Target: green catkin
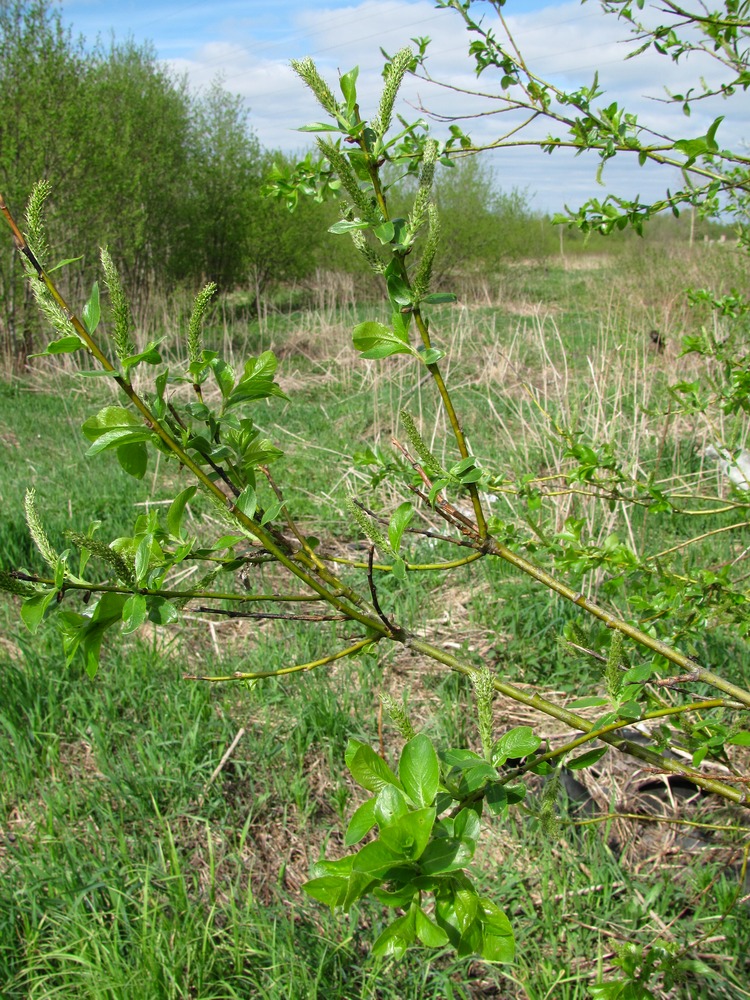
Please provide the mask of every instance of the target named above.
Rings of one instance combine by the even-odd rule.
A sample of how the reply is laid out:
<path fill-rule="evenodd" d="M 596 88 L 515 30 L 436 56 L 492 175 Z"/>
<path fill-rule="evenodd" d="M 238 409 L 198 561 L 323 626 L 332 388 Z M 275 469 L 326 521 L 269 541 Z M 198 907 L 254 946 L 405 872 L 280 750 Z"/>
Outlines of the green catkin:
<path fill-rule="evenodd" d="M 410 442 L 422 461 L 424 467 L 427 472 L 434 476 L 440 476 L 444 475 L 444 471 L 439 463 L 429 450 L 417 428 L 411 415 L 406 410 L 400 410 L 400 417 L 405 429 Z"/>
<path fill-rule="evenodd" d="M 470 676 L 475 692 L 477 707 L 478 727 L 483 754 L 486 760 L 491 761 L 493 744 L 493 721 L 492 702 L 494 694 L 494 689 L 492 675 L 488 667 L 484 665 L 481 669 L 472 672 Z"/>
<path fill-rule="evenodd" d="M 382 274 L 386 271 L 387 266 L 374 249 L 367 241 L 365 234 L 360 230 L 352 230 L 350 234 L 354 246 L 372 270 L 378 274 Z"/>
<path fill-rule="evenodd" d="M 623 660 L 623 634 L 616 630 L 612 635 L 609 652 L 606 665 L 604 669 L 604 676 L 607 693 L 612 700 L 616 700 L 619 696 L 622 686 L 622 672 L 621 667 Z"/>
<path fill-rule="evenodd" d="M 54 571 L 59 560 L 47 537 L 36 509 L 35 498 L 35 492 L 33 488 L 26 491 L 24 503 L 25 516 L 29 532 L 38 550 L 47 564 Z"/>
<path fill-rule="evenodd" d="M 2 591 L 23 597 L 33 596 L 39 593 L 31 584 L 20 580 L 5 571 L 0 571 L 0 591 Z"/>
<path fill-rule="evenodd" d="M 134 571 L 123 556 L 104 542 L 79 532 L 68 530 L 64 534 L 67 539 L 80 549 L 86 549 L 101 560 L 114 571 L 118 579 L 128 586 L 135 583 Z"/>
<path fill-rule="evenodd" d="M 200 361 L 202 352 L 202 330 L 203 320 L 212 298 L 216 292 L 217 286 L 214 282 L 210 282 L 201 290 L 195 298 L 189 323 L 188 336 L 188 360 L 191 365 Z"/>
<path fill-rule="evenodd" d="M 107 248 L 103 247 L 100 251 L 100 256 L 105 278 L 105 283 L 109 292 L 114 326 L 113 337 L 116 355 L 121 362 L 135 353 L 135 346 L 131 338 L 132 324 L 132 319 L 129 305 L 122 286 L 119 275 Z"/>
<path fill-rule="evenodd" d="M 558 839 L 560 833 L 560 824 L 556 809 L 560 788 L 560 781 L 558 771 L 554 772 L 543 785 L 539 818 L 542 831 L 545 837 L 550 841 Z"/>
<path fill-rule="evenodd" d="M 37 183 L 32 190 L 27 203 L 25 216 L 27 229 L 25 236 L 29 247 L 40 265 L 45 268 L 50 253 L 46 230 L 43 219 L 43 206 L 51 191 L 50 185 L 45 179 Z"/>
<path fill-rule="evenodd" d="M 438 143 L 430 138 L 425 144 L 418 190 L 408 222 L 408 229 L 412 235 L 416 235 L 428 217 L 428 213 L 438 151 Z"/>
<path fill-rule="evenodd" d="M 381 137 L 387 133 L 391 124 L 394 104 L 404 76 L 415 56 L 410 48 L 406 47 L 398 51 L 385 71 L 385 82 L 377 115 L 371 122 L 372 129 Z"/>
<path fill-rule="evenodd" d="M 292 68 L 312 92 L 323 109 L 331 116 L 338 117 L 340 108 L 338 102 L 326 83 L 320 75 L 314 62 L 309 56 L 299 60 L 291 60 Z"/>
<path fill-rule="evenodd" d="M 384 552 L 390 551 L 390 547 L 384 535 L 376 525 L 357 504 L 353 496 L 348 496 L 345 502 L 347 509 L 370 542 Z"/>
<path fill-rule="evenodd" d="M 321 152 L 331 164 L 332 169 L 341 181 L 342 185 L 352 201 L 355 211 L 359 213 L 362 219 L 373 224 L 383 221 L 370 200 L 362 189 L 346 156 L 336 146 L 321 138 L 317 138 L 317 144 Z"/>
<path fill-rule="evenodd" d="M 437 209 L 431 202 L 427 207 L 427 215 L 429 223 L 429 229 L 423 250 L 413 280 L 414 297 L 417 302 L 427 294 L 431 283 L 433 262 L 440 243 L 440 223 Z"/>
<path fill-rule="evenodd" d="M 384 692 L 380 694 L 380 699 L 391 721 L 403 739 L 409 741 L 414 738 L 417 734 L 405 710 L 390 694 Z"/>

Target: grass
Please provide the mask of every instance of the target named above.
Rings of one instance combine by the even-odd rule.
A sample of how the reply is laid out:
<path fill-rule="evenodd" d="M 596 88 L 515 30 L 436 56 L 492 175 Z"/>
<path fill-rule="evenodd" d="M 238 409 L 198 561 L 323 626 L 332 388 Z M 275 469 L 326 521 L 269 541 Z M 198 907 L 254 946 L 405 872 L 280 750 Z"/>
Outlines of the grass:
<path fill-rule="evenodd" d="M 474 877 L 512 918 L 518 941 L 518 960 L 508 968 L 414 951 L 400 964 L 374 960 L 367 951 L 384 917 L 374 906 L 348 917 L 329 913 L 300 893 L 310 865 L 321 853 L 340 854 L 347 819 L 360 800 L 342 762 L 347 737 L 376 742 L 380 690 L 406 697 L 413 718 L 440 742 L 477 746 L 470 685 L 395 647 L 375 662 L 340 662 L 322 671 L 245 686 L 205 686 L 183 680 L 185 671 L 276 668 L 322 655 L 336 633 L 288 623 L 214 622 L 195 612 L 167 640 L 145 630 L 108 649 L 96 680 L 64 667 L 54 630 L 28 636 L 9 600 L 2 605 L 0 754 L 5 770 L 0 796 L 0 995 L 9 998 L 382 998 L 515 997 L 581 1000 L 624 942 L 669 941 L 706 961 L 709 972 L 678 988 L 675 996 L 715 998 L 746 995 L 750 930 L 748 908 L 731 906 L 737 895 L 737 854 L 663 855 L 660 864 L 637 863 L 598 826 L 572 826 L 563 801 L 561 835 L 550 838 L 537 821 L 539 788 L 507 823 L 488 824 Z M 467 306 L 434 310 L 433 323 L 452 349 L 446 361 L 472 444 L 485 462 L 513 477 L 557 469 L 561 447 L 550 426 L 555 422 L 593 439 L 608 438 L 644 476 L 653 471 L 688 487 L 715 474 L 699 460 L 703 429 L 682 416 L 665 426 L 655 407 L 677 361 L 675 339 L 683 320 L 700 325 L 701 315 L 676 317 L 675 276 L 701 264 L 692 258 L 657 267 L 645 260 L 625 288 L 619 266 L 510 268 L 485 285 Z M 292 399 L 256 409 L 255 421 L 287 454 L 276 466 L 296 515 L 323 538 L 341 521 L 346 487 L 367 493 L 386 511 L 395 500 L 387 480 L 370 492 L 372 468 L 354 462 L 353 453 L 367 446 L 387 448 L 400 406 L 409 407 L 439 454 L 445 425 L 426 386 L 414 390 L 406 362 L 354 363 L 347 332 L 364 314 L 330 296 L 323 313 L 266 315 L 246 329 L 221 316 L 208 336 L 236 354 L 273 347 L 283 356 L 281 380 Z M 126 534 L 136 512 L 183 487 L 150 471 L 140 484 L 125 475 L 110 454 L 87 461 L 78 425 L 112 397 L 99 383 L 85 401 L 74 376 L 64 373 L 0 386 L 0 427 L 7 443 L 0 486 L 2 566 L 38 568 L 21 515 L 23 490 L 34 484 L 52 544 L 64 546 L 63 529 L 102 519 L 102 538 Z M 566 653 L 558 638 L 577 612 L 495 561 L 453 573 L 378 582 L 381 601 L 406 623 L 521 683 L 582 694 L 602 684 L 598 666 Z M 702 518 L 686 524 L 635 515 L 627 522 L 568 496 L 546 502 L 545 517 L 560 530 L 569 517 L 583 518 L 592 538 L 622 530 L 644 551 L 658 551 L 704 530 Z M 718 631 L 705 638 L 709 662 L 726 661 L 736 681 L 750 682 L 747 644 Z M 729 532 L 689 547 L 688 565 L 711 564 L 737 555 Z M 652 324 L 669 329 L 666 356 L 654 354 L 646 336 Z M 495 703 L 498 731 L 519 721 L 510 705 Z M 398 755 L 399 739 L 386 721 L 383 740 L 391 760 Z M 241 738 L 217 774 L 216 768 L 241 730 Z"/>

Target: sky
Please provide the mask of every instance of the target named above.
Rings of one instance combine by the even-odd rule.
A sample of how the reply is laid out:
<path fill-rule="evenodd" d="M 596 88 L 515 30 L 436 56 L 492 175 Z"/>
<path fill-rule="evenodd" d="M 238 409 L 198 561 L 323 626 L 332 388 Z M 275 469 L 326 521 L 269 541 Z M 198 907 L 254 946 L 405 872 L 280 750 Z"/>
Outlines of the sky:
<path fill-rule="evenodd" d="M 360 106 L 365 117 L 377 108 L 382 62 L 381 47 L 391 54 L 415 37 L 430 36 L 430 76 L 448 87 L 407 78 L 396 109 L 407 117 L 417 117 L 419 107 L 444 117 L 480 114 L 462 125 L 476 143 L 489 143 L 510 125 L 508 117 L 485 113 L 498 107 L 491 99 L 467 97 L 450 88 L 466 88 L 491 94 L 499 92 L 499 79 L 488 73 L 477 78 L 467 52 L 470 39 L 457 12 L 436 9 L 432 0 L 206 0 L 161 2 L 157 0 L 62 0 L 63 20 L 90 44 L 111 39 L 152 43 L 157 57 L 177 73 L 186 74 L 192 88 L 205 88 L 219 75 L 227 89 L 242 96 L 249 107 L 251 126 L 264 147 L 302 156 L 313 142 L 298 126 L 322 117 L 313 99 L 290 68 L 289 59 L 311 55 L 335 91 L 337 76 L 358 65 Z M 590 84 L 596 70 L 605 93 L 596 104 L 603 107 L 616 100 L 657 131 L 686 139 L 704 134 L 714 117 L 728 115 L 717 135 L 720 145 L 735 149 L 750 141 L 750 103 L 745 94 L 731 102 L 701 102 L 690 118 L 661 101 L 665 86 L 682 93 L 702 75 L 713 80 L 716 70 L 709 59 L 676 65 L 651 51 L 631 60 L 624 59 L 634 46 L 623 23 L 602 13 L 596 0 L 560 2 L 553 0 L 508 0 L 503 10 L 509 27 L 531 70 L 567 89 Z M 534 148 L 493 152 L 490 159 L 500 189 L 525 191 L 534 210 L 552 213 L 610 193 L 652 198 L 680 184 L 680 174 L 672 168 L 638 167 L 633 159 L 618 156 L 605 167 L 603 187 L 595 178 L 599 159 L 589 154 L 577 158 L 560 150 L 551 157 Z M 475 11 L 485 9 L 488 26 L 496 20 L 490 7 L 479 3 Z M 437 137 L 446 136 L 447 125 L 434 123 Z"/>

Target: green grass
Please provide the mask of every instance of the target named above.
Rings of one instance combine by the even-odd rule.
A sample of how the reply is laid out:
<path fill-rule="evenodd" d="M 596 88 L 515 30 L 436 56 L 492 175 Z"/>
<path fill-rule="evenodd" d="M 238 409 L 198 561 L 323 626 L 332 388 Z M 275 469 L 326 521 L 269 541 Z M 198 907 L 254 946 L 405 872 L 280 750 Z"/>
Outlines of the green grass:
<path fill-rule="evenodd" d="M 75 666 L 66 670 L 53 628 L 28 636 L 10 599 L 1 605 L 0 702 L 0 997 L 17 998 L 384 998 L 515 997 L 581 1000 L 623 942 L 666 939 L 699 951 L 714 973 L 677 990 L 680 998 L 744 996 L 750 940 L 749 909 L 730 907 L 738 891 L 736 869 L 684 853 L 676 867 L 633 866 L 608 840 L 606 828 L 563 825 L 559 838 L 550 838 L 537 821 L 539 788 L 506 823 L 490 822 L 473 876 L 511 917 L 518 940 L 518 960 L 509 968 L 415 950 L 400 964 L 373 960 L 368 950 L 385 918 L 376 905 L 347 916 L 330 914 L 299 891 L 311 864 L 320 854 L 340 855 L 347 819 L 360 800 L 342 761 L 347 737 L 377 742 L 379 691 L 406 696 L 414 720 L 441 744 L 477 745 L 470 683 L 394 646 L 378 660 L 345 661 L 312 673 L 250 685 L 207 686 L 182 679 L 184 673 L 274 669 L 320 657 L 344 636 L 338 626 L 218 621 L 214 640 L 193 616 L 167 642 L 147 632 L 106 648 L 100 674 L 92 681 Z M 554 264 L 500 274 L 498 304 L 434 309 L 433 324 L 452 348 L 451 375 L 472 444 L 485 462 L 512 476 L 553 471 L 562 451 L 550 421 L 615 441 L 646 472 L 660 459 L 660 476 L 690 479 L 701 471 L 695 427 L 671 425 L 660 450 L 663 421 L 648 406 L 658 398 L 676 360 L 652 356 L 614 267 L 566 269 Z M 323 538 L 341 521 L 347 487 L 367 495 L 385 511 L 395 503 L 389 481 L 370 491 L 370 469 L 354 465 L 353 453 L 367 445 L 388 449 L 401 405 L 413 411 L 438 454 L 445 424 L 427 387 L 413 390 L 408 360 L 394 358 L 384 366 L 357 363 L 348 347 L 351 325 L 378 312 L 340 308 L 324 316 L 280 311 L 246 326 L 217 325 L 210 336 L 236 352 L 277 348 L 291 401 L 262 403 L 253 414 L 258 426 L 287 452 L 274 468 L 296 516 Z M 7 441 L 1 479 L 0 568 L 42 569 L 22 519 L 24 488 L 36 486 L 39 510 L 54 546 L 64 547 L 63 531 L 101 519 L 103 539 L 126 534 L 146 501 L 171 496 L 184 485 L 174 469 L 159 487 L 152 465 L 140 484 L 126 476 L 110 453 L 88 460 L 79 424 L 113 397 L 99 384 L 87 402 L 72 375 L 62 375 L 46 388 L 42 378 L 0 386 L 0 428 Z M 378 579 L 380 601 L 387 612 L 516 682 L 585 695 L 601 688 L 601 667 L 570 655 L 558 638 L 578 610 L 540 590 L 497 560 L 453 573 Z M 628 529 L 652 552 L 709 529 L 713 521 L 646 518 L 636 511 Z M 750 666 L 747 643 L 720 630 L 706 633 L 706 660 L 748 685 Z M 551 521 L 583 516 L 593 538 L 612 530 L 605 513 L 564 497 L 547 508 Z M 686 566 L 696 567 L 736 556 L 729 533 L 687 548 Z M 671 274 L 651 274 L 645 264 L 636 277 L 652 300 L 641 320 L 667 308 Z M 449 545 L 412 547 L 413 558 L 432 559 L 455 554 Z M 398 756 L 399 740 L 386 720 L 383 739 L 391 761 Z M 498 726 L 512 724 L 512 707 L 497 699 Z M 242 727 L 245 733 L 214 780 L 213 772 Z M 339 540 L 358 545 L 354 526 Z"/>

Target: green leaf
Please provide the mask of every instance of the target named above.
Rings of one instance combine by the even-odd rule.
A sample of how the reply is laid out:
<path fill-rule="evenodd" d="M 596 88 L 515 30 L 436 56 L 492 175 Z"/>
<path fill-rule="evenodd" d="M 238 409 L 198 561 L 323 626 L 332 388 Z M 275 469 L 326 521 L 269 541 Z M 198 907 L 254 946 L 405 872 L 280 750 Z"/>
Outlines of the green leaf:
<path fill-rule="evenodd" d="M 408 343 L 408 337 L 399 334 L 399 332 L 374 321 L 367 321 L 355 327 L 353 331 L 353 344 L 356 350 L 362 352 L 362 357 L 366 359 L 380 359 L 401 353 L 413 353 L 412 349 Z"/>
<path fill-rule="evenodd" d="M 426 366 L 436 364 L 445 356 L 445 352 L 434 348 L 427 348 L 429 349 L 419 350 L 418 353 L 420 358 Z"/>
<path fill-rule="evenodd" d="M 234 386 L 234 370 L 229 364 L 217 357 L 210 361 L 210 366 L 221 392 L 223 398 L 227 398 L 231 393 Z"/>
<path fill-rule="evenodd" d="M 399 763 L 399 777 L 406 792 L 417 806 L 428 806 L 432 804 L 438 791 L 440 776 L 439 761 L 432 743 L 426 735 L 418 734 L 405 745 L 402 751 Z"/>
<path fill-rule="evenodd" d="M 150 621 L 158 625 L 166 626 L 179 620 L 179 612 L 175 605 L 164 598 L 158 596 L 149 598 L 149 612 L 148 617 Z"/>
<path fill-rule="evenodd" d="M 408 813 L 408 806 L 404 794 L 394 785 L 388 783 L 379 792 L 373 801 L 374 807 L 374 818 L 381 829 L 392 824 Z"/>
<path fill-rule="evenodd" d="M 63 337 L 48 344 L 47 348 L 42 352 L 28 355 L 30 357 L 40 357 L 74 352 L 84 347 L 84 342 L 77 335 Z"/>
<path fill-rule="evenodd" d="M 169 506 L 166 519 L 168 532 L 174 538 L 181 539 L 183 538 L 181 525 L 186 507 L 197 491 L 197 486 L 189 486 L 178 494 Z"/>
<path fill-rule="evenodd" d="M 420 907 L 416 907 L 416 913 L 415 926 L 416 934 L 420 941 L 427 947 L 442 947 L 448 943 L 448 937 L 445 931 L 432 921 L 424 912 Z"/>
<path fill-rule="evenodd" d="M 404 531 L 414 517 L 414 509 L 410 501 L 404 501 L 393 513 L 389 521 L 388 532 L 389 541 L 392 550 L 396 555 L 400 550 L 401 542 Z"/>
<path fill-rule="evenodd" d="M 162 359 L 160 354 L 156 348 L 158 342 L 150 342 L 143 351 L 125 358 L 122 363 L 126 372 L 142 363 L 146 363 L 152 365 L 160 364 Z"/>
<path fill-rule="evenodd" d="M 745 746 L 750 746 L 750 732 L 746 731 L 740 731 L 729 737 L 726 741 L 728 745 Z"/>
<path fill-rule="evenodd" d="M 522 758 L 528 756 L 541 746 L 541 739 L 534 734 L 531 726 L 520 726 L 510 730 L 499 739 L 493 749 L 493 761 L 497 764 L 503 763 L 510 758 Z"/>
<path fill-rule="evenodd" d="M 574 709 L 592 707 L 598 707 L 610 703 L 608 698 L 597 696 L 588 696 L 573 701 L 567 704 L 567 708 Z"/>
<path fill-rule="evenodd" d="M 365 844 L 354 856 L 352 864 L 352 871 L 373 875 L 382 875 L 395 866 L 403 862 L 403 858 L 391 850 L 379 840 Z"/>
<path fill-rule="evenodd" d="M 347 105 L 347 114 L 352 112 L 357 99 L 356 90 L 356 83 L 359 71 L 359 67 L 356 67 L 341 76 L 339 83 Z"/>
<path fill-rule="evenodd" d="M 377 957 L 389 957 L 400 959 L 414 942 L 416 937 L 415 916 L 411 909 L 408 914 L 397 919 L 386 928 L 375 941 L 372 948 L 372 956 Z"/>
<path fill-rule="evenodd" d="M 235 504 L 237 509 L 251 519 L 253 518 L 257 507 L 257 498 L 255 490 L 252 486 L 248 485 L 236 499 Z"/>
<path fill-rule="evenodd" d="M 401 789 L 401 784 L 388 766 L 372 749 L 369 745 L 350 739 L 348 743 L 345 755 L 346 764 L 356 782 L 369 791 L 378 792 L 387 784 L 392 784 Z"/>
<path fill-rule="evenodd" d="M 374 228 L 373 233 L 383 245 L 389 244 L 393 240 L 395 233 L 395 228 L 392 222 L 388 221 L 388 222 L 383 223 Z"/>
<path fill-rule="evenodd" d="M 86 453 L 89 458 L 102 452 L 113 448 L 118 449 L 123 445 L 151 440 L 153 432 L 144 426 L 135 428 L 128 426 L 126 427 L 117 427 L 100 434 L 92 443 Z"/>
<path fill-rule="evenodd" d="M 571 760 L 566 762 L 565 766 L 571 770 L 576 770 L 583 769 L 592 765 L 598 761 L 606 753 L 608 748 L 604 746 L 589 751 Z"/>
<path fill-rule="evenodd" d="M 82 319 L 87 331 L 90 335 L 94 334 L 101 318 L 100 297 L 98 281 L 95 281 L 89 298 L 82 310 Z"/>
<path fill-rule="evenodd" d="M 139 480 L 143 478 L 147 469 L 148 461 L 148 451 L 146 445 L 143 441 L 137 441 L 124 444 L 119 446 L 116 451 L 118 461 L 122 468 L 130 475 Z"/>
<path fill-rule="evenodd" d="M 438 305 L 439 304 L 452 303 L 457 301 L 457 296 L 453 293 L 443 293 L 431 293 L 421 299 L 420 304 Z"/>
<path fill-rule="evenodd" d="M 274 353 L 267 351 L 261 354 L 257 359 L 253 358 L 249 359 L 245 366 L 243 374 L 234 390 L 230 393 L 225 406 L 226 410 L 243 403 L 273 396 L 289 399 L 273 379 L 278 363 Z"/>
<path fill-rule="evenodd" d="M 474 854 L 474 850 L 471 844 L 452 837 L 442 837 L 431 840 L 419 860 L 421 870 L 428 875 L 442 874 L 460 869 L 470 862 Z"/>
<path fill-rule="evenodd" d="M 406 580 L 406 564 L 402 557 L 395 558 L 395 560 L 391 568 L 392 575 L 397 580 L 402 583 Z"/>
<path fill-rule="evenodd" d="M 359 806 L 350 819 L 346 832 L 344 842 L 344 847 L 349 847 L 359 842 L 374 826 L 376 822 L 375 813 L 375 798 L 370 798 Z"/>
<path fill-rule="evenodd" d="M 395 822 L 388 826 L 380 828 L 379 840 L 387 848 L 408 861 L 415 861 L 421 856 L 429 842 L 436 815 L 435 809 L 430 807 L 409 812 L 399 818 Z"/>
<path fill-rule="evenodd" d="M 57 594 L 56 589 L 51 591 L 34 595 L 25 599 L 22 603 L 20 610 L 20 614 L 24 624 L 30 633 L 35 634 L 44 616 L 46 610 L 52 600 Z"/>
<path fill-rule="evenodd" d="M 134 594 L 126 600 L 122 610 L 122 614 L 123 626 L 121 630 L 121 634 L 129 634 L 137 630 L 146 619 L 148 615 L 148 611 L 146 597 L 141 594 Z"/>
<path fill-rule="evenodd" d="M 83 433 L 90 441 L 94 441 L 109 430 L 121 428 L 134 428 L 142 426 L 140 420 L 128 410 L 115 406 L 108 406 L 99 411 L 96 415 L 90 417 L 83 423 L 82 428 Z"/>
<path fill-rule="evenodd" d="M 483 933 L 483 942 L 481 953 L 484 960 L 505 963 L 512 962 L 515 954 L 515 945 L 512 927 L 507 917 L 489 898 L 479 896 L 478 917 L 482 925 Z"/>
<path fill-rule="evenodd" d="M 386 278 L 387 290 L 390 301 L 395 307 L 399 307 L 413 304 L 413 294 L 412 290 L 406 281 L 398 274 L 387 274 Z"/>
<path fill-rule="evenodd" d="M 328 232 L 335 235 L 344 234 L 356 230 L 364 230 L 370 228 L 370 223 L 360 220 L 350 221 L 342 220 L 329 227 Z"/>
<path fill-rule="evenodd" d="M 65 259 L 50 268 L 46 269 L 47 275 L 51 274 L 57 270 L 62 268 L 68 265 L 79 261 L 83 259 L 83 255 L 76 258 L 71 258 Z"/>
<path fill-rule="evenodd" d="M 302 885 L 302 889 L 310 896 L 327 905 L 332 909 L 343 904 L 347 894 L 349 878 L 345 876 L 325 875 L 318 878 L 312 879 Z"/>
<path fill-rule="evenodd" d="M 268 523 L 276 519 L 285 505 L 287 501 L 276 501 L 268 506 L 265 510 L 261 519 L 261 526 L 264 526 Z"/>

